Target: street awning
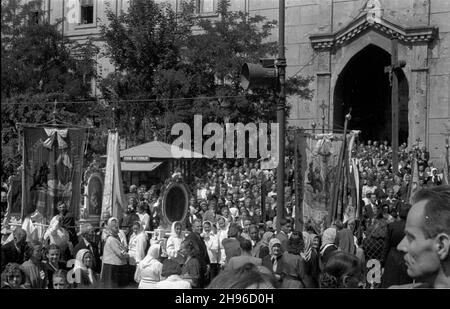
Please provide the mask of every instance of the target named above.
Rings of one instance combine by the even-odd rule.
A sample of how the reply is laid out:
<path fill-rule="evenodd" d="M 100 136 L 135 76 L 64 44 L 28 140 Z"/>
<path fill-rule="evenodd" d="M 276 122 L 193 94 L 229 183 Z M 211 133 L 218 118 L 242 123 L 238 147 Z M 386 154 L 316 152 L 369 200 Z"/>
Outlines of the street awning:
<path fill-rule="evenodd" d="M 131 148 L 120 151 L 120 157 L 125 161 L 129 161 L 124 157 L 147 157 L 153 159 L 168 159 L 191 158 L 208 158 L 207 156 L 190 150 L 180 149 L 178 147 L 159 141 L 154 141 L 146 143 Z"/>
<path fill-rule="evenodd" d="M 136 172 L 143 171 L 152 171 L 158 167 L 163 162 L 121 162 L 121 171 L 138 171 Z"/>

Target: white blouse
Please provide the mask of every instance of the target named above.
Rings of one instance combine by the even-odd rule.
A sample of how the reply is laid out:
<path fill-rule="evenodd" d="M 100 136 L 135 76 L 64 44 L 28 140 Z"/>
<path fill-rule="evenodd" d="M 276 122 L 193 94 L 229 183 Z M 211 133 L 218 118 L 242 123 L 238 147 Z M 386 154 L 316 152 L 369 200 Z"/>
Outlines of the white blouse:
<path fill-rule="evenodd" d="M 183 238 L 178 237 L 170 236 L 167 241 L 166 246 L 166 250 L 169 259 L 174 259 L 178 256 L 180 248 L 181 248 L 181 244 L 183 240 Z"/>
<path fill-rule="evenodd" d="M 147 244 L 147 237 L 145 233 L 146 232 L 144 232 L 137 234 L 137 235 L 133 233 L 130 238 L 128 249 L 129 249 L 128 254 L 129 252 L 129 264 L 132 265 L 137 265 L 146 255 L 145 248 L 146 250 Z"/>

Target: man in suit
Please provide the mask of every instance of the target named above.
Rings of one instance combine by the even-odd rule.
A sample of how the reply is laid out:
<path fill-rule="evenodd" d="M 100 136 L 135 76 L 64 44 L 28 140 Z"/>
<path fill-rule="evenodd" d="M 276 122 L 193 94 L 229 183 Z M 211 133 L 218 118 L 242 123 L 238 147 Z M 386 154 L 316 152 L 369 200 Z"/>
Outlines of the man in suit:
<path fill-rule="evenodd" d="M 98 247 L 94 240 L 95 235 L 95 231 L 91 224 L 82 224 L 80 227 L 80 231 L 78 234 L 79 238 L 78 239 L 78 244 L 74 248 L 74 256 L 76 256 L 77 252 L 82 249 L 87 249 L 91 252 L 93 259 L 93 265 L 92 269 L 93 269 L 95 273 L 99 274 L 101 271 L 101 267 L 100 252 Z"/>
<path fill-rule="evenodd" d="M 280 240 L 281 246 L 282 251 L 285 252 L 287 249 L 288 242 L 289 238 L 288 235 L 291 231 L 292 227 L 291 222 L 285 218 L 283 218 L 280 220 L 280 224 L 281 228 L 279 233 L 277 233 L 276 238 Z"/>
<path fill-rule="evenodd" d="M 241 239 L 240 242 L 240 248 L 241 253 L 239 256 L 235 256 L 230 259 L 229 262 L 226 267 L 226 270 L 235 270 L 241 267 L 247 263 L 251 263 L 257 266 L 261 266 L 262 265 L 262 261 L 261 259 L 257 257 L 253 257 L 251 252 L 252 250 L 252 246 L 251 241 L 250 241 L 246 239 Z"/>
<path fill-rule="evenodd" d="M 25 254 L 27 247 L 26 239 L 27 235 L 26 231 L 19 227 L 17 227 L 13 232 L 13 240 L 1 246 L 1 271 L 3 271 L 5 267 L 8 263 L 15 263 L 22 264 L 25 260 L 24 254 Z"/>
<path fill-rule="evenodd" d="M 195 256 L 198 260 L 200 265 L 200 270 L 199 287 L 202 288 L 207 284 L 205 281 L 206 277 L 205 276 L 209 271 L 209 267 L 210 261 L 205 242 L 201 237 L 202 229 L 202 223 L 201 219 L 196 219 L 192 226 L 192 232 L 186 237 L 185 241 L 191 240 L 194 244 L 194 245 L 197 250 L 197 255 Z"/>

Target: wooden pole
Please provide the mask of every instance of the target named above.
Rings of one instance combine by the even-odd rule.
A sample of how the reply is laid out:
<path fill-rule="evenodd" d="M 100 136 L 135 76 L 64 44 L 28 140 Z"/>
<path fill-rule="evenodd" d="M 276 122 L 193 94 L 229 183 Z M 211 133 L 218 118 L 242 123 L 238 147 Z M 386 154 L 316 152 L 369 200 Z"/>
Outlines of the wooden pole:
<path fill-rule="evenodd" d="M 300 182 L 300 173 L 302 172 L 301 167 L 301 162 L 299 158 L 300 153 L 299 152 L 299 148 L 300 130 L 295 130 L 294 145 L 295 149 L 294 154 L 294 162 L 295 166 L 294 170 L 295 176 L 294 174 L 295 179 L 294 183 L 295 183 L 295 228 L 296 231 L 303 231 L 303 214 L 302 209 L 300 203 L 301 200 L 300 195 L 300 186 L 302 185 Z"/>
<path fill-rule="evenodd" d="M 338 205 L 339 201 L 339 196 L 340 186 L 342 179 L 342 171 L 343 161 L 345 149 L 345 144 L 346 140 L 345 139 L 347 131 L 348 122 L 350 121 L 351 117 L 351 107 L 349 113 L 345 116 L 344 131 L 344 140 L 342 146 L 340 150 L 338 161 L 338 165 L 337 169 L 338 173 L 336 179 L 337 180 L 335 184 L 334 185 L 333 193 L 331 205 L 331 213 L 328 217 L 328 226 L 330 226 L 332 221 L 337 218 Z"/>
<path fill-rule="evenodd" d="M 397 37 L 392 39 L 391 56 L 391 61 L 392 71 L 391 75 L 392 81 L 391 97 L 392 105 L 392 149 L 392 155 L 393 173 L 396 174 L 398 173 L 398 146 L 399 124 L 398 114 L 399 112 L 399 100 L 398 77 L 394 69 L 398 66 L 398 41 Z"/>

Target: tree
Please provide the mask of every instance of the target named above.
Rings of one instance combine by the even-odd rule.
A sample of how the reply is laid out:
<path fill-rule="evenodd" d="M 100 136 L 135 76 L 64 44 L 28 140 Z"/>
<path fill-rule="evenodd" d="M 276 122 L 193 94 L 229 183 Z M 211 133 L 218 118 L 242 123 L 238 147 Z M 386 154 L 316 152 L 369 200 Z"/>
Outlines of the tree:
<path fill-rule="evenodd" d="M 22 5 L 20 0 L 2 1 L 1 22 L 1 41 L 2 63 L 1 71 L 2 85 L 1 93 L 2 101 L 2 135 L 7 137 L 8 143 L 17 145 L 19 136 L 16 123 L 40 123 L 52 120 L 53 116 L 53 104 L 55 100 L 61 102 L 86 100 L 91 99 L 90 88 L 90 81 L 96 74 L 94 54 L 98 51 L 91 41 L 81 44 L 63 38 L 58 28 L 61 21 L 55 24 L 49 23 L 43 10 L 41 1 L 31 1 Z M 91 112 L 98 107 L 91 104 L 66 104 L 58 106 L 57 118 L 62 121 L 85 125 L 87 116 L 92 116 Z M 20 154 L 15 161 L 16 166 L 20 161 Z M 7 158 L 2 157 L 2 164 Z"/>
<path fill-rule="evenodd" d="M 169 5 L 156 3 L 152 1 L 137 0 L 130 3 L 130 7 L 127 13 L 117 16 L 110 10 L 108 14 L 109 25 L 104 25 L 102 30 L 107 46 L 107 55 L 112 59 L 118 70 L 103 81 L 102 91 L 108 99 L 148 99 L 148 102 L 130 103 L 120 103 L 118 117 L 120 116 L 120 128 L 125 135 L 135 135 L 142 130 L 141 124 L 143 119 L 147 117 L 151 119 L 153 130 L 161 132 L 163 137 L 168 137 L 168 130 L 176 122 L 182 121 L 191 124 L 193 114 L 202 114 L 204 121 L 259 122 L 275 121 L 276 104 L 272 90 L 261 89 L 251 92 L 243 91 L 240 87 L 240 70 L 244 62 L 257 62 L 260 58 L 274 56 L 277 50 L 277 42 L 268 41 L 272 30 L 276 26 L 276 21 L 269 21 L 263 16 L 252 16 L 244 12 L 233 12 L 229 10 L 230 4 L 228 0 L 219 1 L 217 13 L 220 17 L 211 19 L 198 18 L 193 15 L 195 5 L 193 1 L 181 3 L 181 13 L 177 15 Z M 297 94 L 306 99 L 311 98 L 311 92 L 308 87 L 311 78 L 298 76 L 287 80 L 287 94 Z M 194 25 L 197 30 L 192 32 Z"/>

